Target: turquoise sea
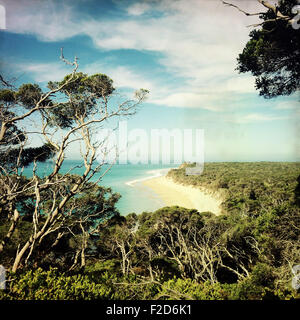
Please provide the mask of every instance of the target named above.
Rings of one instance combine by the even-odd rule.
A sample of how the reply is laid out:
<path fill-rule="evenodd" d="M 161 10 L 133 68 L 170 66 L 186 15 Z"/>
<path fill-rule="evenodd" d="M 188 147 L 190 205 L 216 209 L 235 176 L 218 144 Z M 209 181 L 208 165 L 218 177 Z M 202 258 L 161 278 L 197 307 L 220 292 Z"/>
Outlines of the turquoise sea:
<path fill-rule="evenodd" d="M 122 197 L 117 203 L 117 207 L 122 215 L 126 215 L 133 212 L 138 213 L 145 211 L 153 211 L 159 209 L 165 205 L 161 199 L 149 188 L 140 183 L 144 180 L 149 178 L 166 174 L 170 168 L 175 168 L 177 165 L 156 165 L 150 164 L 146 165 L 140 164 L 135 165 L 133 164 L 115 164 L 104 176 L 99 183 L 101 185 L 107 187 L 111 187 L 114 192 L 120 193 Z M 84 168 L 74 168 L 83 163 L 75 160 L 66 160 L 61 168 L 60 173 L 65 173 L 74 167 L 70 173 L 80 175 L 84 172 Z M 37 174 L 41 177 L 50 173 L 53 166 L 53 162 L 37 163 Z M 96 181 L 103 172 L 110 166 L 104 165 L 101 171 L 94 176 L 92 181 Z M 24 169 L 24 175 L 28 176 L 32 176 L 32 166 Z"/>

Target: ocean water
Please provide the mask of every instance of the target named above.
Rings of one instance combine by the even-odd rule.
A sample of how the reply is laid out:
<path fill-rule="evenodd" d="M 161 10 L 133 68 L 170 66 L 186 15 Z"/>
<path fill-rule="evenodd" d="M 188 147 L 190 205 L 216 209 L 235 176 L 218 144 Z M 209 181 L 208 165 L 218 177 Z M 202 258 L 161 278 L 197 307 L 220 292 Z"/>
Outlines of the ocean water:
<path fill-rule="evenodd" d="M 122 197 L 118 202 L 116 206 L 122 215 L 126 215 L 133 212 L 138 213 L 146 211 L 154 211 L 164 206 L 164 202 L 149 188 L 143 185 L 141 181 L 166 174 L 170 168 L 174 168 L 177 166 L 158 164 L 160 165 L 147 164 L 149 165 L 139 164 L 136 165 L 132 164 L 115 164 L 103 177 L 99 182 L 100 185 L 107 187 L 111 187 L 114 192 L 120 193 Z M 69 173 L 81 175 L 84 171 L 84 167 L 75 167 L 82 164 L 82 162 L 71 160 L 66 160 L 61 168 L 60 173 L 65 173 L 71 170 Z M 37 163 L 37 175 L 42 177 L 50 173 L 53 166 L 53 162 Z M 94 176 L 92 181 L 96 181 L 109 166 L 104 164 L 101 171 Z M 24 169 L 24 175 L 30 177 L 32 174 L 32 166 Z"/>

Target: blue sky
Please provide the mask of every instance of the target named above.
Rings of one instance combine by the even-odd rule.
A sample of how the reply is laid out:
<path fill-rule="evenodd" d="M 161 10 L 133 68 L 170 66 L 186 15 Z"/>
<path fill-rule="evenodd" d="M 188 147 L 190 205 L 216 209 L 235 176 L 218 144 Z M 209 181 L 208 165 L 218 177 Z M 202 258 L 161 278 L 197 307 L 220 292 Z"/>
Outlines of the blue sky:
<path fill-rule="evenodd" d="M 205 130 L 205 159 L 209 161 L 300 160 L 298 99 L 295 95 L 268 100 L 258 96 L 258 92 L 254 90 L 254 78 L 249 74 L 238 74 L 236 70 L 236 58 L 247 42 L 250 29 L 248 25 L 256 22 L 257 17 L 246 17 L 233 8 L 226 7 L 218 0 L 158 0 L 140 1 L 109 0 L 102 1 L 82 0 L 68 1 L 22 0 L 0 0 L 0 4 L 6 8 L 6 30 L 0 30 L 0 53 L 1 69 L 4 74 L 17 77 L 19 82 L 37 82 L 43 87 L 51 80 L 59 80 L 71 70 L 59 60 L 60 48 L 64 47 L 64 55 L 72 60 L 75 55 L 79 58 L 79 70 L 90 74 L 97 73 L 105 73 L 113 79 L 117 88 L 123 92 L 132 92 L 142 87 L 150 90 L 150 97 L 137 114 L 129 120 L 129 128 L 144 128 L 148 130 L 159 128 L 197 128 Z M 240 2 L 244 9 L 254 12 L 260 9 L 257 1 L 246 1 Z M 74 149 L 72 155 L 77 156 Z"/>

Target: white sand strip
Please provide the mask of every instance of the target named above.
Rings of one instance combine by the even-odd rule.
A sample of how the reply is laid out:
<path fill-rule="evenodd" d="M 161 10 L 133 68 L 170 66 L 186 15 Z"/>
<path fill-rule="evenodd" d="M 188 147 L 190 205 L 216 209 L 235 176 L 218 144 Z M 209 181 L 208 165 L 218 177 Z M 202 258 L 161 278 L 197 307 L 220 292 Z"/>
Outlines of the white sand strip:
<path fill-rule="evenodd" d="M 176 205 L 190 209 L 196 209 L 201 212 L 209 211 L 217 215 L 221 214 L 221 206 L 222 200 L 220 196 L 213 194 L 208 191 L 196 187 L 179 184 L 170 179 L 165 176 L 161 176 L 150 179 L 148 179 L 142 182 L 144 185 L 152 189 L 164 202 L 168 206 L 172 206 Z"/>
<path fill-rule="evenodd" d="M 158 177 L 166 175 L 169 170 L 174 168 L 165 168 L 161 169 L 156 169 L 148 171 L 148 172 L 146 173 L 150 175 L 142 178 L 132 180 L 124 183 L 127 185 L 131 187 L 134 187 L 135 184 L 141 182 Z"/>

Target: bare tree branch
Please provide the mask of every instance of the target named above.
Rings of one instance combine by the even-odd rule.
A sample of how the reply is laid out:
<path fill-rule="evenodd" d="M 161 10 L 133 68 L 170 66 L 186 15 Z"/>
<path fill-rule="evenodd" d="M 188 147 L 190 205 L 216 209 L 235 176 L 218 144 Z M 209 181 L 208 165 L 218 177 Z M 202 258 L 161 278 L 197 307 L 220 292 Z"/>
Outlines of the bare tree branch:
<path fill-rule="evenodd" d="M 278 20 L 283 20 L 287 21 L 290 25 L 292 23 L 293 17 L 284 15 L 279 11 L 277 6 L 272 4 L 267 1 L 263 0 L 257 0 L 258 2 L 266 8 L 273 11 L 275 18 L 265 20 L 260 23 L 259 23 L 248 25 L 248 27 L 255 27 L 262 26 L 267 23 L 272 22 L 274 22 Z M 247 12 L 236 5 L 222 0 L 222 3 L 227 6 L 233 7 L 247 16 L 255 16 L 264 14 L 267 12 L 261 12 L 251 13 Z"/>

